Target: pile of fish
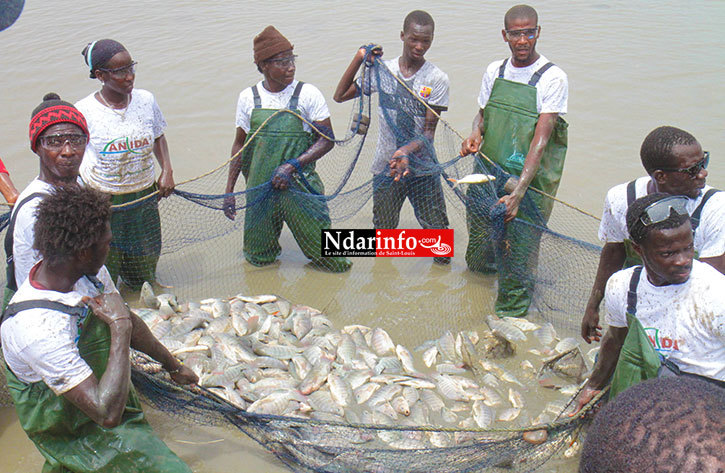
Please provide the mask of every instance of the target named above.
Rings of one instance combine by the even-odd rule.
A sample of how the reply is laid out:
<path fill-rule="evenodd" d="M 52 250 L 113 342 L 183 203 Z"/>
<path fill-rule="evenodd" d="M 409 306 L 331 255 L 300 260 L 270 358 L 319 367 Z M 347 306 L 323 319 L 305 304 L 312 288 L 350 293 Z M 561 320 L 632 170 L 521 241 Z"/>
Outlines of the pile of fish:
<path fill-rule="evenodd" d="M 518 428 L 550 422 L 563 411 L 587 371 L 587 364 L 575 339 L 558 340 L 551 324 L 538 325 L 523 319 L 486 318 L 491 330 L 481 331 L 445 332 L 440 338 L 423 343 L 412 352 L 402 345 L 395 343 L 384 329 L 353 324 L 336 330 L 330 319 L 316 309 L 291 303 L 283 298 L 272 295 L 252 296 L 238 295 L 229 299 L 210 299 L 179 304 L 171 294 L 154 295 L 149 286 L 144 286 L 140 303 L 148 308 L 133 309 L 162 343 L 200 377 L 199 384 L 236 406 L 249 412 L 353 424 L 420 427 L 427 426 L 466 429 Z M 390 447 L 405 449 L 449 446 L 466 441 L 466 436 L 441 431 L 403 435 L 397 430 L 379 430 L 376 435 Z M 541 386 L 550 388 L 554 398 L 535 418 L 526 408 L 528 396 L 540 396 Z M 502 366 L 503 359 L 511 357 L 517 350 L 525 350 L 527 358 L 519 363 L 516 375 Z"/>

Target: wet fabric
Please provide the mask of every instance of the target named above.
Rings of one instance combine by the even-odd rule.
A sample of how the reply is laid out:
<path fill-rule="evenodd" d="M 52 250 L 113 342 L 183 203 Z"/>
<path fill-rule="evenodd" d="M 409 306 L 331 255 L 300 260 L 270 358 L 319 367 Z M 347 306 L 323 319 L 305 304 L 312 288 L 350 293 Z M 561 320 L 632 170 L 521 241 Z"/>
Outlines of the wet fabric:
<path fill-rule="evenodd" d="M 316 264 L 331 271 L 340 272 L 348 270 L 352 264 L 346 257 L 321 258 L 321 229 L 330 228 L 329 210 L 323 197 L 324 187 L 313 163 L 303 168 L 301 175 L 295 174 L 290 181 L 289 190 L 281 191 L 272 188 L 270 181 L 277 167 L 289 160 L 297 158 L 317 140 L 317 136 L 304 131 L 301 119 L 289 113 L 279 113 L 272 117 L 278 110 L 261 108 L 261 105 L 253 109 L 251 117 L 251 127 L 241 161 L 242 172 L 246 180 L 247 190 L 247 201 L 255 203 L 245 208 L 244 233 L 244 256 L 252 265 L 261 266 L 273 263 L 282 251 L 278 241 L 285 221 L 303 253 Z M 300 91 L 295 91 L 288 108 L 295 111 Z"/>
<path fill-rule="evenodd" d="M 495 248 L 491 241 L 491 222 L 467 205 L 467 220 L 470 237 L 465 259 L 470 270 L 481 272 L 498 272 L 499 288 L 495 308 L 497 316 L 525 316 L 531 303 L 542 227 L 546 227 L 554 201 L 528 190 L 526 199 L 533 205 L 528 205 L 522 201 L 516 221 L 506 225 L 505 239 Z M 507 173 L 514 176 L 520 176 L 538 120 L 535 86 L 506 80 L 499 77 L 495 80 L 491 95 L 484 110 L 484 137 L 480 151 L 497 164 Z M 559 116 L 542 156 L 539 170 L 529 186 L 555 196 L 561 178 L 567 146 L 567 123 Z M 496 184 L 496 196 L 489 195 L 489 188 L 483 185 L 470 185 L 468 191 L 469 202 L 495 201 L 507 193 L 503 189 L 504 181 Z M 486 168 L 483 162 L 479 161 L 474 172 L 492 174 L 492 170 Z"/>
<path fill-rule="evenodd" d="M 661 364 L 660 358 L 653 347 L 645 330 L 636 315 L 637 296 L 636 292 L 643 267 L 639 266 L 634 271 L 631 278 L 627 301 L 627 313 L 628 331 L 621 349 L 610 388 L 610 400 L 629 387 L 647 379 L 657 377 Z"/>
<path fill-rule="evenodd" d="M 120 425 L 109 429 L 103 428 L 62 396 L 56 396 L 44 382 L 26 384 L 17 379 L 10 369 L 5 364 L 5 373 L 8 385 L 21 425 L 46 460 L 43 473 L 78 472 L 129 472 L 134 471 L 178 473 L 191 471 L 187 465 L 170 450 L 154 433 L 145 419 L 140 403 L 132 385 Z M 110 332 L 107 325 L 90 313 L 84 322 L 78 345 L 82 358 L 89 364 L 98 380 L 102 377 L 107 364 L 110 346 Z"/>
<path fill-rule="evenodd" d="M 122 281 L 129 287 L 135 290 L 139 290 L 144 281 L 154 282 L 157 264 L 161 251 L 161 226 L 157 199 L 152 197 L 127 207 L 114 208 L 111 217 L 111 229 L 113 237 L 108 255 L 105 263 L 114 283 L 120 275 Z M 141 191 L 111 196 L 111 205 L 116 205 L 128 203 L 152 194 L 158 188 L 155 184 L 150 187 Z"/>

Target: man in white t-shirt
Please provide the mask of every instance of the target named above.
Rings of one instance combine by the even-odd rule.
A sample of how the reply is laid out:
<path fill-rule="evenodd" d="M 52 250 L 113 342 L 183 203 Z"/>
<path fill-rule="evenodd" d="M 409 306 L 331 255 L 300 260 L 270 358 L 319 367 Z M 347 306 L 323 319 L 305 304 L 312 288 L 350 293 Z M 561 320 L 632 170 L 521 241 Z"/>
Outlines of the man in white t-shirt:
<path fill-rule="evenodd" d="M 45 471 L 161 471 L 187 473 L 191 471 L 153 432 L 145 419 L 130 379 L 130 346 L 147 354 L 162 364 L 176 382 L 187 384 L 198 382 L 198 378 L 189 368 L 185 367 L 153 336 L 144 322 L 130 311 L 115 288 L 103 263 L 108 253 L 112 236 L 110 226 L 110 199 L 98 191 L 78 186 L 65 186 L 54 189 L 37 207 L 34 245 L 42 257 L 16 292 L 3 314 L 0 335 L 7 368 L 5 374 L 21 425 L 46 459 Z"/>
<path fill-rule="evenodd" d="M 446 228 L 448 224 L 444 197 L 441 184 L 440 169 L 433 144 L 439 114 L 448 109 L 449 91 L 449 76 L 423 57 L 432 44 L 434 33 L 434 20 L 427 12 L 416 10 L 406 16 L 400 36 L 403 43 L 403 50 L 401 56 L 385 61 L 379 78 L 373 77 L 372 68 L 365 69 L 364 78 L 353 79 L 364 60 L 368 49 L 360 48 L 341 78 L 334 96 L 335 101 L 341 103 L 364 94 L 380 93 L 379 116 L 380 127 L 375 155 L 371 169 L 373 173 L 373 223 L 375 228 L 397 228 L 401 209 L 405 199 L 409 199 L 417 219 L 423 228 Z M 447 256 L 433 259 L 444 264 L 451 261 Z M 382 48 L 372 49 L 373 56 L 382 56 Z M 401 79 L 405 87 L 395 79 Z"/>
<path fill-rule="evenodd" d="M 504 18 L 503 38 L 511 52 L 511 57 L 491 63 L 485 71 L 478 100 L 479 110 L 474 119 L 472 134 L 461 144 L 461 156 L 480 152 L 490 163 L 478 157 L 474 166 L 475 172 L 494 174 L 497 178 L 493 184 L 469 185 L 467 211 L 469 238 L 466 259 L 469 269 L 479 272 L 498 272 L 499 289 L 495 309 L 497 316 L 525 316 L 531 303 L 541 230 L 546 225 L 553 206 L 553 200 L 534 191 L 526 192 L 531 187 L 553 196 L 557 192 L 563 169 L 567 146 L 567 125 L 562 116 L 567 112 L 568 94 L 568 80 L 565 72 L 536 51 L 536 43 L 541 32 L 536 11 L 528 5 L 517 5 L 508 10 Z M 534 225 L 522 224 L 508 225 L 505 232 L 494 228 L 500 224 L 492 207 L 499 204 L 507 224 L 517 217 Z M 497 242 L 490 236 L 499 234 L 504 234 Z"/>
<path fill-rule="evenodd" d="M 620 269 L 642 262 L 631 248 L 625 218 L 627 207 L 637 198 L 656 192 L 688 197 L 687 209 L 692 217 L 694 233 L 694 248 L 698 259 L 725 274 L 725 194 L 705 185 L 709 153 L 704 152 L 695 137 L 683 130 L 669 126 L 661 126 L 649 133 L 643 142 L 640 151 L 642 163 L 648 175 L 627 183 L 617 185 L 609 190 L 606 197 L 599 232 L 599 239 L 604 243 L 595 280 L 582 322 L 581 335 L 589 343 L 600 340 L 599 310 L 606 282 L 610 276 Z"/>
<path fill-rule="evenodd" d="M 261 266 L 273 263 L 281 251 L 278 240 L 285 221 L 303 252 L 316 266 L 335 272 L 347 271 L 353 265 L 346 257 L 321 257 L 321 230 L 330 227 L 329 211 L 324 196 L 324 187 L 313 164 L 333 148 L 333 135 L 329 111 L 321 92 L 314 86 L 295 80 L 295 57 L 292 44 L 272 26 L 269 26 L 254 38 L 254 60 L 264 79 L 255 85 L 242 91 L 238 99 L 236 119 L 236 134 L 232 148 L 232 156 L 225 193 L 232 194 L 240 171 L 246 180 L 244 234 L 244 256 L 252 265 Z M 224 214 L 233 221 L 236 214 L 236 200 L 234 195 L 228 195 L 224 201 Z M 301 116 L 304 120 L 291 113 L 279 110 L 293 111 Z M 315 124 L 315 130 L 305 121 Z"/>
<path fill-rule="evenodd" d="M 598 361 L 590 379 L 579 398 L 579 406 L 585 405 L 608 381 L 616 369 L 624 371 L 622 379 L 627 380 L 626 372 L 634 366 L 636 371 L 647 371 L 641 361 L 645 356 L 619 356 L 635 318 L 639 321 L 647 337 L 659 356 L 674 370 L 686 375 L 694 375 L 725 387 L 725 276 L 710 265 L 694 260 L 694 247 L 691 221 L 687 211 L 687 197 L 654 192 L 638 199 L 627 209 L 626 222 L 633 248 L 642 259 L 644 266 L 637 266 L 619 271 L 609 278 L 605 291 L 607 332 L 603 338 Z M 664 364 L 660 371 L 668 374 L 669 369 Z M 617 385 L 617 392 L 627 388 L 623 385 Z M 632 351 L 637 346 L 631 345 L 626 348 Z"/>

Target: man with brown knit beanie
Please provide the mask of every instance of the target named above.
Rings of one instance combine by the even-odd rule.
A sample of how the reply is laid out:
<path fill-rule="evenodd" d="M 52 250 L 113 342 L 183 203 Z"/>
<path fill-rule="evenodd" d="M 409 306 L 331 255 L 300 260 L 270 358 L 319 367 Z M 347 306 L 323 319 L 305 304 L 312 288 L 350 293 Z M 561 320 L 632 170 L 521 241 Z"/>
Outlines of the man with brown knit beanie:
<path fill-rule="evenodd" d="M 241 170 L 246 182 L 244 234 L 243 252 L 246 260 L 257 267 L 273 263 L 281 251 L 278 240 L 285 221 L 303 252 L 316 266 L 335 272 L 345 272 L 353 264 L 345 257 L 321 257 L 321 229 L 330 228 L 330 219 L 321 179 L 315 171 L 315 162 L 334 147 L 330 114 L 324 98 L 316 87 L 295 80 L 295 57 L 292 44 L 274 26 L 269 26 L 254 38 L 254 61 L 264 78 L 255 85 L 244 90 L 239 95 L 236 117 L 236 134 L 232 148 L 232 156 L 225 193 L 232 194 Z M 236 215 L 236 200 L 234 195 L 228 195 L 224 202 L 224 215 L 233 220 Z"/>

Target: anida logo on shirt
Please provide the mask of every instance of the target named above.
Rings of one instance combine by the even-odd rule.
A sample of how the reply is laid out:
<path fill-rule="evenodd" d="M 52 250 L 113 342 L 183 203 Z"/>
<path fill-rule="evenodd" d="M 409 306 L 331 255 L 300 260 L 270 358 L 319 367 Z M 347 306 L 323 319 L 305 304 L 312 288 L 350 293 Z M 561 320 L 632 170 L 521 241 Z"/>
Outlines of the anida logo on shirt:
<path fill-rule="evenodd" d="M 667 337 L 661 335 L 660 330 L 656 328 L 648 327 L 650 328 L 645 328 L 645 333 L 646 332 L 650 341 L 655 349 L 659 352 L 664 353 L 668 353 L 674 351 L 679 351 L 678 340 Z"/>
<path fill-rule="evenodd" d="M 428 86 L 421 86 L 419 92 L 420 97 L 424 99 L 428 99 L 430 96 L 432 92 L 432 88 Z"/>
<path fill-rule="evenodd" d="M 150 142 L 148 138 L 134 139 L 127 137 L 121 137 L 108 142 L 104 147 L 100 154 L 121 154 L 129 152 L 135 154 L 144 154 L 142 150 L 150 146 Z"/>

